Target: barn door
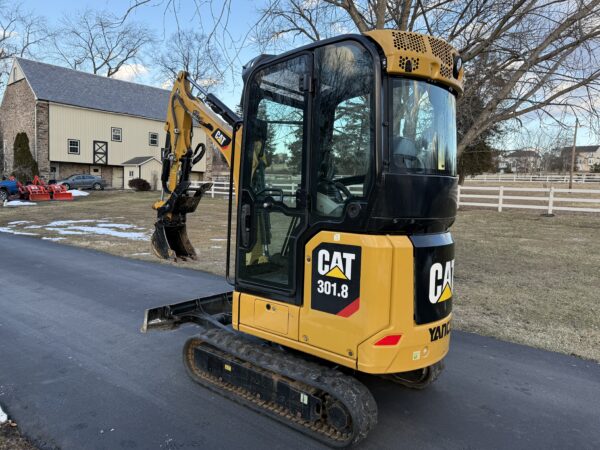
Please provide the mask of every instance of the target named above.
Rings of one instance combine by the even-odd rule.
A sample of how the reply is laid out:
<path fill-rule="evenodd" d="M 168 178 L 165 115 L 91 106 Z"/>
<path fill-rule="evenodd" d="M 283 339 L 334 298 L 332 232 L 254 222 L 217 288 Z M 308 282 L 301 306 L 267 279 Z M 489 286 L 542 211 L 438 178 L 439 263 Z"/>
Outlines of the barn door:
<path fill-rule="evenodd" d="M 108 155 L 108 146 L 107 142 L 101 141 L 93 141 L 93 164 L 98 165 L 107 165 Z"/>

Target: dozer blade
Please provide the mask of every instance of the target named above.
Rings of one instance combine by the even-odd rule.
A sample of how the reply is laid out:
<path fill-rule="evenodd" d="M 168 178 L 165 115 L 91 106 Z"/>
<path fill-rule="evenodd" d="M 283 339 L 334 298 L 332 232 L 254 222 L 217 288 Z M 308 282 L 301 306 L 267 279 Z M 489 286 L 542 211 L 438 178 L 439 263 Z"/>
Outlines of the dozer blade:
<path fill-rule="evenodd" d="M 196 253 L 187 235 L 186 222 L 186 215 L 195 211 L 204 193 L 211 188 L 212 183 L 205 183 L 197 188 L 190 188 L 188 183 L 174 191 L 164 205 L 158 209 L 158 219 L 155 224 L 155 229 L 151 239 L 152 247 L 155 254 L 159 257 L 165 259 L 196 259 Z"/>
<path fill-rule="evenodd" d="M 30 193 L 29 196 L 29 201 L 36 202 L 46 201 L 50 201 L 50 194 L 48 193 Z"/>
<path fill-rule="evenodd" d="M 55 191 L 52 195 L 52 199 L 56 201 L 72 201 L 73 199 L 72 193 L 68 192 L 57 192 Z"/>

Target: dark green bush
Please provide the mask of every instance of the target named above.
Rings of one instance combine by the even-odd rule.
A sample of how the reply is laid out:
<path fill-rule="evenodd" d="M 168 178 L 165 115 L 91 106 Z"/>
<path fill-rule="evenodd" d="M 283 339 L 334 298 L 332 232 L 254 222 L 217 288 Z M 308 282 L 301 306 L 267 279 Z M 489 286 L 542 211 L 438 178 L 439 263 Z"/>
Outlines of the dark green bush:
<path fill-rule="evenodd" d="M 145 180 L 141 178 L 134 178 L 129 181 L 128 184 L 129 187 L 137 191 L 149 191 L 151 188 L 150 183 Z"/>
<path fill-rule="evenodd" d="M 39 175 L 38 165 L 31 153 L 29 145 L 29 140 L 27 134 L 23 132 L 17 134 L 14 143 L 14 164 L 13 171 L 17 179 L 23 182 L 32 180 L 34 176 Z"/>

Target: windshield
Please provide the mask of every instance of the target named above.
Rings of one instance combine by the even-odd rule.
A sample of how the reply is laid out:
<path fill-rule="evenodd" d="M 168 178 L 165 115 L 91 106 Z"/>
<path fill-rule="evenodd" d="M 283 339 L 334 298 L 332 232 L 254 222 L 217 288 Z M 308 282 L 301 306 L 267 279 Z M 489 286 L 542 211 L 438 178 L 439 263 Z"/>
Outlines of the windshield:
<path fill-rule="evenodd" d="M 423 81 L 395 78 L 392 81 L 392 135 L 390 149 L 391 168 L 393 172 L 405 172 L 425 174 L 447 175 L 456 176 L 456 123 L 455 98 L 453 94 L 441 87 Z"/>

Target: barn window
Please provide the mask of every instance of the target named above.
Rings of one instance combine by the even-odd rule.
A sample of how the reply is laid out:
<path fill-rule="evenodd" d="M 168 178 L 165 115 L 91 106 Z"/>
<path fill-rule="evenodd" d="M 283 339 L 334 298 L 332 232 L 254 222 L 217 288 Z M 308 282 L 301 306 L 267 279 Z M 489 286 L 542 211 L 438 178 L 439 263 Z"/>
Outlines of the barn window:
<path fill-rule="evenodd" d="M 111 130 L 111 139 L 112 141 L 121 142 L 122 140 L 122 128 L 112 127 Z"/>
<path fill-rule="evenodd" d="M 149 145 L 152 146 L 158 146 L 158 133 L 150 132 L 149 135 Z"/>
<path fill-rule="evenodd" d="M 77 155 L 81 154 L 80 153 L 80 141 L 75 139 L 68 139 L 68 154 Z"/>

